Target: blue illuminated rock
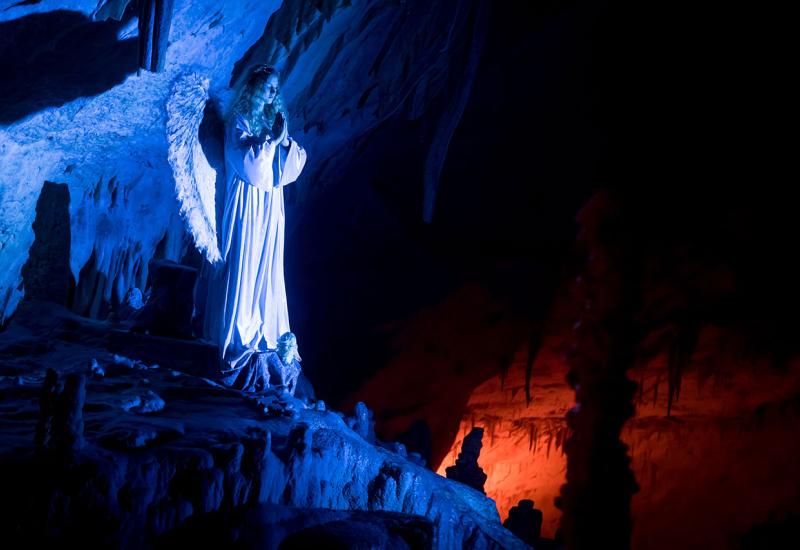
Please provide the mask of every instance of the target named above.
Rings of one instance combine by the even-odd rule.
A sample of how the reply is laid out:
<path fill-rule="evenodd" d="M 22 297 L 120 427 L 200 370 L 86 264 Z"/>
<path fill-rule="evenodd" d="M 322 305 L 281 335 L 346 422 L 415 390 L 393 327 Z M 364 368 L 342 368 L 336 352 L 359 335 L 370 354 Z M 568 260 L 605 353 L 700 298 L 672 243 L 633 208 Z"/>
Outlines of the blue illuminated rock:
<path fill-rule="evenodd" d="M 49 2 L 15 2 L 0 10 L 0 98 L 0 211 L 0 325 L 12 314 L 24 293 L 20 275 L 33 241 L 36 204 L 46 181 L 66 186 L 69 203 L 70 245 L 68 266 L 76 285 L 72 307 L 80 313 L 104 318 L 112 305 L 122 303 L 130 287 L 145 289 L 149 262 L 154 256 L 179 261 L 187 245 L 167 156 L 166 101 L 173 82 L 188 71 L 208 79 L 211 104 L 200 137 L 221 136 L 219 122 L 240 76 L 254 63 L 272 63 L 284 72 L 281 90 L 288 110 L 290 131 L 313 157 L 298 183 L 298 201 L 306 200 L 316 190 L 343 182 L 343 166 L 359 156 L 358 141 L 394 116 L 413 120 L 423 116 L 438 131 L 425 174 L 438 174 L 451 132 L 460 115 L 460 99 L 469 89 L 471 71 L 465 70 L 480 51 L 473 27 L 473 1 L 459 0 L 397 2 L 274 0 L 251 1 L 175 0 L 163 72 L 138 71 L 136 4 L 117 0 L 64 0 Z M 425 111 L 446 96 L 447 113 Z M 214 165 L 214 139 L 204 140 L 204 151 Z M 466 79 L 448 79 L 450 74 L 464 74 Z M 434 190 L 425 193 L 429 204 Z"/>
<path fill-rule="evenodd" d="M 0 518 L 29 544 L 47 539 L 132 548 L 164 541 L 204 540 L 210 525 L 224 543 L 266 548 L 312 540 L 355 541 L 373 537 L 389 545 L 418 544 L 435 548 L 524 548 L 523 544 L 502 526 L 494 502 L 474 489 L 446 479 L 404 457 L 394 446 L 375 444 L 367 407 L 363 405 L 352 430 L 337 413 L 309 405 L 279 388 L 256 394 L 230 389 L 210 380 L 175 371 L 167 358 L 156 369 L 138 360 L 113 354 L 97 346 L 112 325 L 81 318 L 48 304 L 26 304 L 6 331 L 0 333 L 0 356 L 9 357 L 8 350 L 38 333 L 66 335 L 65 339 L 55 338 L 47 351 L 11 359 L 0 366 L 0 428 L 0 482 L 4 488 L 0 503 Z M 34 454 L 34 433 L 42 418 L 56 419 L 39 430 L 40 448 L 64 444 L 72 450 L 71 459 L 47 459 L 52 453 Z M 61 393 L 45 392 L 45 417 L 40 416 L 36 396 L 41 394 L 46 365 L 59 365 L 46 380 L 47 388 L 58 388 L 60 378 L 67 381 Z M 88 356 L 106 373 L 85 382 L 85 401 L 72 380 L 84 380 Z M 145 411 L 150 393 L 157 394 L 162 405 Z M 121 406 L 128 397 L 139 397 L 139 405 Z M 13 374 L 26 371 L 24 379 Z"/>

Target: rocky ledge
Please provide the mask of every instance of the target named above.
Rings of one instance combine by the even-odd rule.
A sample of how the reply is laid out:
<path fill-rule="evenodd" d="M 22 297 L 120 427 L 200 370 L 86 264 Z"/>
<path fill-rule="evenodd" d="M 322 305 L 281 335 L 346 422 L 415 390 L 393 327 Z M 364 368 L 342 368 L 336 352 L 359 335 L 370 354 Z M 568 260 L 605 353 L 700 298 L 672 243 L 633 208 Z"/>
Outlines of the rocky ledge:
<path fill-rule="evenodd" d="M 130 548 L 199 540 L 272 548 L 301 547 L 311 539 L 353 547 L 363 542 L 388 548 L 524 548 L 524 544 L 502 527 L 494 502 L 470 487 L 442 477 L 403 456 L 401 449 L 369 442 L 347 425 L 344 415 L 325 409 L 323 402 L 308 403 L 280 392 L 249 394 L 225 388 L 210 379 L 172 369 L 170 356 L 157 366 L 107 351 L 112 324 L 80 318 L 49 304 L 24 304 L 9 327 L 0 334 L 0 455 L 3 491 L 0 514 L 14 542 L 76 541 Z"/>

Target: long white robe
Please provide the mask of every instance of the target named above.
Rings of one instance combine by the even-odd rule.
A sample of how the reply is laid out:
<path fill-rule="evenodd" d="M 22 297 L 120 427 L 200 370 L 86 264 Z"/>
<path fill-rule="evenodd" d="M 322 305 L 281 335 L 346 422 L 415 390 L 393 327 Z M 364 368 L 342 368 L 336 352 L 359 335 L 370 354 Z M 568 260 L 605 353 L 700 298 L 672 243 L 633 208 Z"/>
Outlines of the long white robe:
<path fill-rule="evenodd" d="M 221 233 L 222 264 L 212 279 L 207 312 L 207 332 L 218 343 L 224 376 L 233 381 L 243 368 L 254 368 L 253 353 L 276 348 L 279 336 L 290 330 L 283 268 L 285 214 L 282 187 L 295 181 L 302 170 L 306 159 L 306 152 L 292 139 L 289 148 L 276 144 L 253 145 L 253 135 L 244 117 L 237 116 L 226 125 L 225 148 L 226 187 L 225 204 Z"/>

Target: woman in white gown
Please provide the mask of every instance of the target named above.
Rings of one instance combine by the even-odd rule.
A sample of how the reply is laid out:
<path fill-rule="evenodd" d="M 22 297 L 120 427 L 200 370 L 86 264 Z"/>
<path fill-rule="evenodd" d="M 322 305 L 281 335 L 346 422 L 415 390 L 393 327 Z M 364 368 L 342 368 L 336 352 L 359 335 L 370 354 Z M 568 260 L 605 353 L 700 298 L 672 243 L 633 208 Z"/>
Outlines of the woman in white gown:
<path fill-rule="evenodd" d="M 235 104 L 226 126 L 225 143 L 226 194 L 221 236 L 221 250 L 224 260 L 211 283 L 210 307 L 207 311 L 208 333 L 218 342 L 222 364 L 222 378 L 225 383 L 243 389 L 264 389 L 269 379 L 265 361 L 259 361 L 259 353 L 276 348 L 279 337 L 290 330 L 285 289 L 283 261 L 285 220 L 283 186 L 295 181 L 305 165 L 306 153 L 288 134 L 288 124 L 278 93 L 279 77 L 276 71 L 261 65 L 251 73 Z"/>

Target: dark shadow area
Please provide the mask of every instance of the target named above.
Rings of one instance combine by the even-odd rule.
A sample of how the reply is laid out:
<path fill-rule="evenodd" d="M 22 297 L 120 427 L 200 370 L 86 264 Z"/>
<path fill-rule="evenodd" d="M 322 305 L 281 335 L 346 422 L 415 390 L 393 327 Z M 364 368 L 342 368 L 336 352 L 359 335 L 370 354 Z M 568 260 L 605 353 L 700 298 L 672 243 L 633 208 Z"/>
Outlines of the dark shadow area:
<path fill-rule="evenodd" d="M 198 131 L 198 137 L 205 156 L 209 164 L 216 172 L 216 192 L 215 201 L 218 224 L 220 223 L 224 211 L 225 175 L 224 152 L 224 139 L 225 125 L 224 116 L 218 104 L 212 99 L 207 102 L 201 124 Z"/>
<path fill-rule="evenodd" d="M 117 36 L 130 14 L 120 22 L 111 20 L 96 22 L 77 12 L 59 10 L 51 12 L 35 14 L 0 24 L 0 100 L 0 124 L 8 124 L 47 107 L 60 106 L 79 97 L 96 95 L 116 86 L 137 69 L 137 38 L 118 40 Z"/>
<path fill-rule="evenodd" d="M 342 185 L 325 191 L 316 199 L 295 205 L 287 204 L 287 225 L 292 224 L 295 216 L 302 220 L 295 231 L 287 231 L 285 259 L 288 301 L 291 305 L 292 328 L 299 338 L 300 352 L 306 362 L 309 377 L 325 400 L 334 403 L 390 359 L 389 342 L 393 332 L 386 329 L 411 316 L 424 304 L 435 303 L 452 285 L 446 263 L 427 245 L 429 229 L 422 222 L 422 166 L 424 158 L 418 150 L 418 124 L 398 120 L 390 121 L 365 139 L 359 160 L 344 169 Z M 300 179 L 298 185 L 311 184 Z"/>
<path fill-rule="evenodd" d="M 108 314 L 110 306 L 104 299 L 105 289 L 109 283 L 107 275 L 97 269 L 97 254 L 95 248 L 89 259 L 80 270 L 78 283 L 76 287 L 73 299 L 73 308 L 75 312 L 84 317 L 97 318 L 103 318 Z"/>
<path fill-rule="evenodd" d="M 281 5 L 271 16 L 262 35 L 235 64 L 231 75 L 230 86 L 235 86 L 242 78 L 247 69 L 257 63 L 273 64 L 276 60 L 277 52 L 292 41 L 292 34 L 301 35 L 307 33 L 311 35 L 318 35 L 324 22 L 329 20 L 338 9 L 349 6 L 349 2 L 341 0 L 308 3 L 302 0 L 284 0 Z M 281 69 L 287 74 L 291 73 L 300 53 L 307 48 L 309 42 L 302 40 L 297 42 L 293 50 L 287 57 Z M 317 17 L 320 13 L 324 17 Z"/>
<path fill-rule="evenodd" d="M 22 269 L 26 300 L 42 300 L 67 305 L 74 283 L 70 269 L 70 226 L 69 211 L 70 195 L 67 185 L 51 182 L 45 182 L 37 202 L 35 219 L 32 225 L 36 237 L 29 251 L 28 260 Z"/>
<path fill-rule="evenodd" d="M 342 184 L 311 201 L 287 207 L 287 226 L 300 219 L 293 232 L 287 232 L 286 276 L 292 322 L 310 376 L 324 398 L 335 404 L 393 358 L 392 341 L 418 312 L 435 307 L 465 284 L 476 284 L 504 307 L 500 317 L 512 316 L 523 322 L 541 322 L 570 259 L 577 228 L 575 215 L 601 181 L 608 137 L 602 110 L 595 104 L 604 102 L 601 76 L 592 57 L 599 9 L 565 2 L 539 6 L 492 6 L 488 36 L 470 99 L 452 139 L 442 173 L 433 223 L 422 223 L 423 169 L 433 123 L 442 105 L 435 105 L 417 121 L 389 120 L 357 144 L 357 160 L 343 167 Z M 461 346 L 478 350 L 488 348 L 488 338 L 480 342 L 462 341 Z M 341 353 L 354 341 L 358 343 L 358 353 Z M 298 185 L 315 185 L 300 178 Z M 487 319 L 487 335 L 494 321 Z M 499 356 L 510 352 L 496 349 Z"/>
<path fill-rule="evenodd" d="M 224 141 L 225 124 L 224 116 L 217 102 L 211 100 L 206 103 L 203 119 L 199 128 L 198 135 L 201 146 L 209 164 L 216 171 L 215 194 L 215 210 L 217 229 L 217 242 L 221 247 L 221 226 L 224 212 L 225 188 Z M 199 275 L 194 290 L 194 305 L 193 328 L 196 336 L 202 335 L 208 292 L 209 276 L 212 271 L 208 263 L 194 246 L 188 246 L 186 256 L 181 259 L 181 264 L 192 266 L 199 270 Z"/>
<path fill-rule="evenodd" d="M 779 548 L 797 548 L 800 544 L 800 515 L 791 515 L 780 520 L 772 521 L 759 525 L 753 526 L 745 535 L 741 541 L 741 550 L 765 550 Z"/>
<path fill-rule="evenodd" d="M 158 536 L 153 542 L 153 548 L 164 549 L 178 547 L 209 546 L 232 547 L 243 549 L 258 548 L 277 548 L 284 550 L 316 548 L 323 549 L 379 548 L 388 549 L 424 549 L 433 547 L 433 526 L 430 521 L 423 517 L 383 511 L 367 512 L 358 510 L 296 509 L 270 504 L 238 506 L 227 512 L 213 512 L 192 517 L 177 529 Z"/>

